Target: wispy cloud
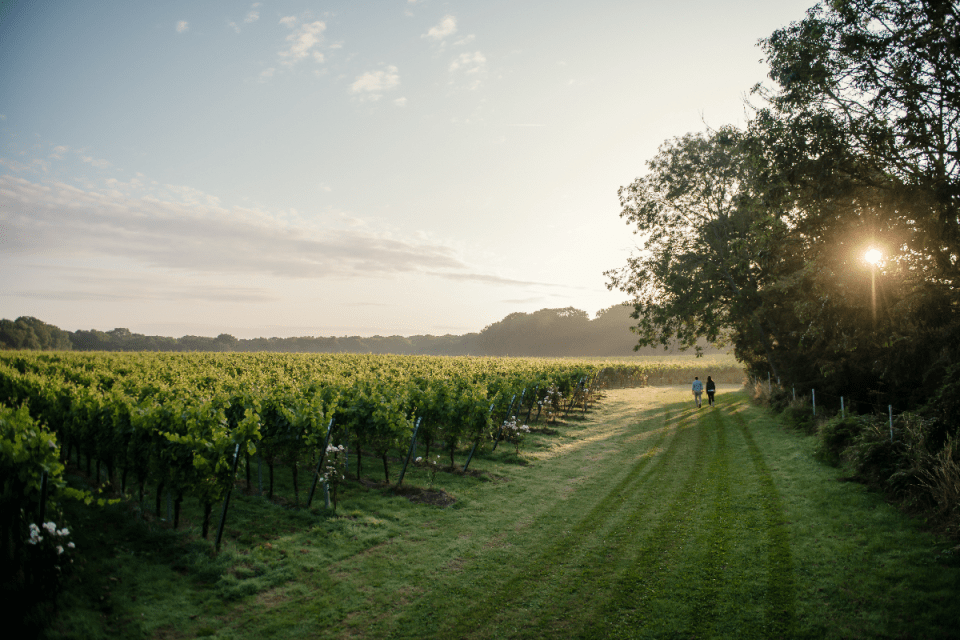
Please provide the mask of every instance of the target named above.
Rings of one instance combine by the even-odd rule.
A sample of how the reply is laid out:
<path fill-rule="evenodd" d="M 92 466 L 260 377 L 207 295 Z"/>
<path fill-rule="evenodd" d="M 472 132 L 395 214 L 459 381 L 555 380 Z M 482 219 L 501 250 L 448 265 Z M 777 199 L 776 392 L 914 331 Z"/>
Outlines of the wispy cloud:
<path fill-rule="evenodd" d="M 465 53 L 461 54 L 450 63 L 449 70 L 452 72 L 460 72 L 468 74 L 477 74 L 483 72 L 486 66 L 486 58 L 481 52 L 477 51 L 472 53 Z"/>
<path fill-rule="evenodd" d="M 324 62 L 324 54 L 318 49 L 321 43 L 322 35 L 326 28 L 325 22 L 317 21 L 302 24 L 297 28 L 296 23 L 296 18 L 289 17 L 280 19 L 280 22 L 293 29 L 292 33 L 286 37 L 287 46 L 278 53 L 282 64 L 291 66 L 307 58 L 312 58 L 318 62 Z"/>
<path fill-rule="evenodd" d="M 421 37 L 430 39 L 436 41 L 440 41 L 457 31 L 457 23 L 456 18 L 452 15 L 446 15 L 441 20 L 439 24 L 429 29 L 427 33 L 422 35 Z"/>
<path fill-rule="evenodd" d="M 260 7 L 261 3 L 257 2 L 252 4 L 247 14 L 243 20 L 243 24 L 251 24 L 258 21 L 260 17 L 260 13 L 258 7 Z M 229 21 L 227 24 L 239 34 L 242 30 L 240 24 L 236 21 Z"/>
<path fill-rule="evenodd" d="M 9 291 L 8 295 L 20 298 L 74 302 L 123 302 L 136 301 L 193 302 L 267 303 L 280 301 L 280 297 L 266 288 L 230 285 L 221 281 L 208 283 L 185 282 L 183 278 L 172 274 L 150 274 L 140 275 L 121 272 L 114 270 L 71 265 L 70 267 L 52 266 L 33 266 L 32 270 L 43 272 L 54 278 L 54 284 L 45 288 L 33 288 Z"/>
<path fill-rule="evenodd" d="M 482 78 L 486 73 L 486 57 L 479 50 L 471 53 L 463 53 L 453 60 L 449 66 L 449 70 L 451 74 L 455 74 L 466 79 L 466 89 L 475 90 L 480 87 Z"/>
<path fill-rule="evenodd" d="M 177 198 L 125 194 L 122 189 L 85 190 L 60 182 L 34 182 L 5 174 L 0 177 L 0 225 L 5 229 L 0 239 L 0 253 L 9 257 L 28 254 L 80 258 L 102 257 L 124 259 L 155 268 L 190 272 L 232 274 L 258 274 L 289 278 L 363 277 L 415 272 L 425 273 L 468 272 L 469 268 L 450 247 L 432 242 L 392 236 L 371 226 L 346 229 L 323 228 L 298 218 L 285 219 L 259 210 L 220 206 L 218 199 L 188 187 L 168 188 L 179 193 Z"/>
<path fill-rule="evenodd" d="M 494 275 L 479 273 L 465 273 L 435 272 L 430 275 L 456 281 L 466 281 L 477 282 L 486 284 L 520 286 L 542 286 L 566 288 L 568 286 L 554 283 L 521 280 Z"/>
<path fill-rule="evenodd" d="M 85 163 L 89 164 L 97 168 L 106 168 L 112 165 L 110 162 L 106 160 L 93 158 L 92 156 L 85 156 L 81 155 L 81 160 Z"/>
<path fill-rule="evenodd" d="M 393 89 L 401 84 L 397 66 L 390 65 L 384 69 L 375 71 L 369 71 L 357 77 L 350 87 L 350 92 L 359 95 L 361 99 L 368 100 L 377 100 L 382 96 L 383 92 Z"/>
<path fill-rule="evenodd" d="M 176 28 L 176 33 L 184 33 L 189 30 L 189 22 L 182 20 L 177 23 Z"/>

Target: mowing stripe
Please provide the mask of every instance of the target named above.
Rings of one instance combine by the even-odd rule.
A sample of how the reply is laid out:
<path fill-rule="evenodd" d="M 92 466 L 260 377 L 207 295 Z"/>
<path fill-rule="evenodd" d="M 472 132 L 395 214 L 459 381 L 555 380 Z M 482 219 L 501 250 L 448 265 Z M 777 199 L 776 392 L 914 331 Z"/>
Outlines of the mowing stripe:
<path fill-rule="evenodd" d="M 781 499 L 770 472 L 743 416 L 740 407 L 730 413 L 735 420 L 747 445 L 750 456 L 759 478 L 761 489 L 761 502 L 766 523 L 765 532 L 769 544 L 767 561 L 769 573 L 765 611 L 766 633 L 767 637 L 781 637 L 790 635 L 795 625 L 795 605 L 796 589 L 793 562 Z M 743 406 L 743 401 L 737 404 Z"/>
<path fill-rule="evenodd" d="M 602 608 L 599 619 L 596 624 L 584 629 L 578 637 L 586 638 L 607 637 L 632 637 L 649 622 L 653 622 L 652 603 L 660 595 L 659 590 L 676 556 L 682 549 L 690 536 L 693 523 L 685 516 L 698 508 L 703 497 L 701 488 L 705 468 L 708 464 L 705 458 L 710 431 L 698 424 L 693 462 L 688 465 L 689 472 L 683 485 L 667 511 L 639 547 L 639 551 L 631 566 L 621 575 L 607 602 Z"/>
<path fill-rule="evenodd" d="M 498 611 L 515 609 L 530 605 L 528 594 L 536 596 L 545 585 L 562 578 L 571 568 L 569 561 L 571 550 L 578 550 L 586 543 L 597 541 L 599 533 L 622 507 L 641 491 L 649 474 L 642 474 L 649 467 L 660 468 L 674 455 L 674 445 L 679 427 L 667 428 L 673 416 L 669 410 L 665 410 L 661 419 L 667 424 L 658 430 L 658 436 L 649 446 L 648 453 L 659 451 L 668 436 L 674 436 L 664 452 L 657 455 L 644 455 L 618 483 L 609 489 L 589 512 L 583 515 L 570 529 L 559 532 L 549 547 L 522 566 L 518 566 L 511 577 L 504 583 L 486 591 L 488 595 L 450 622 L 451 627 L 438 634 L 438 637 L 462 637 L 476 632 L 480 626 L 495 625 Z"/>
<path fill-rule="evenodd" d="M 675 486 L 681 484 L 682 478 L 677 476 L 684 467 L 672 464 L 678 452 L 688 447 L 685 442 L 696 431 L 689 425 L 692 415 L 686 415 L 678 427 L 678 434 L 659 461 L 634 488 L 633 494 L 643 493 L 630 500 L 631 509 L 623 512 L 603 538 L 584 541 L 590 548 L 575 562 L 567 562 L 567 571 L 553 582 L 550 589 L 541 593 L 540 616 L 525 627 L 524 632 L 519 637 L 559 637 L 591 623 L 591 619 L 602 610 L 616 584 L 617 579 L 632 564 L 640 550 L 636 537 L 653 522 L 657 522 L 663 517 L 664 507 L 672 502 Z M 655 495 L 650 486 L 656 486 Z"/>
<path fill-rule="evenodd" d="M 718 599 L 724 577 L 723 569 L 726 562 L 732 516 L 730 493 L 729 459 L 726 435 L 726 427 L 718 411 L 710 411 L 706 427 L 717 434 L 716 453 L 709 468 L 707 481 L 714 486 L 713 511 L 703 529 L 704 533 L 697 546 L 705 551 L 705 557 L 701 559 L 698 575 L 699 580 L 693 588 L 697 605 L 693 607 L 689 637 L 701 637 L 709 634 L 714 625 Z"/>

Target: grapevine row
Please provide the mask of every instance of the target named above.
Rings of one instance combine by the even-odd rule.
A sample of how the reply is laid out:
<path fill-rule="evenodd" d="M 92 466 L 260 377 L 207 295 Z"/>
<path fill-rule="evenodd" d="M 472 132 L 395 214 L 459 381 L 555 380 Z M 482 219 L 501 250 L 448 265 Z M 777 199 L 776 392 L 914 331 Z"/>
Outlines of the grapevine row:
<path fill-rule="evenodd" d="M 204 509 L 203 535 L 207 534 L 212 505 L 222 500 L 234 482 L 235 456 L 245 460 L 248 480 L 252 455 L 267 463 L 272 478 L 274 465 L 295 467 L 318 457 L 332 419 L 334 444 L 348 443 L 357 456 L 358 478 L 363 453 L 372 453 L 383 462 L 385 477 L 389 480 L 388 455 L 409 441 L 415 419 L 422 420 L 418 438 L 428 447 L 442 442 L 453 466 L 455 452 L 465 444 L 490 441 L 497 435 L 493 420 L 504 417 L 516 397 L 524 396 L 529 406 L 546 397 L 549 389 L 567 399 L 599 370 L 597 365 L 559 361 L 407 356 L 257 354 L 94 354 L 9 352 L 0 355 L 0 401 L 29 407 L 30 414 L 55 432 L 64 458 L 85 459 L 89 475 L 119 480 L 123 491 L 133 482 L 142 503 L 145 485 L 155 484 L 158 513 L 161 493 L 167 489 L 174 497 L 174 525 L 178 523 L 180 502 L 187 497 L 199 500 Z"/>

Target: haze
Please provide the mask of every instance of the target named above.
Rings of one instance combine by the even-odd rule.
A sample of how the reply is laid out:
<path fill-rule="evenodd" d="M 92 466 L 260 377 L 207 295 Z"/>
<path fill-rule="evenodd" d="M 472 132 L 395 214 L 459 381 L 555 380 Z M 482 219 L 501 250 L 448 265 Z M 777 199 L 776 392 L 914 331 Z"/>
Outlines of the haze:
<path fill-rule="evenodd" d="M 571 306 L 591 313 L 623 301 L 623 293 L 607 291 L 603 271 L 623 265 L 635 239 L 619 218 L 617 189 L 637 177 L 665 139 L 713 126 L 745 122 L 744 94 L 767 74 L 756 41 L 803 15 L 812 1 L 634 2 L 456 2 L 392 0 L 377 2 L 10 2 L 0 8 L 0 318 L 31 315 L 67 330 L 124 327 L 149 335 L 291 336 L 457 334 L 477 331 L 512 312 Z"/>

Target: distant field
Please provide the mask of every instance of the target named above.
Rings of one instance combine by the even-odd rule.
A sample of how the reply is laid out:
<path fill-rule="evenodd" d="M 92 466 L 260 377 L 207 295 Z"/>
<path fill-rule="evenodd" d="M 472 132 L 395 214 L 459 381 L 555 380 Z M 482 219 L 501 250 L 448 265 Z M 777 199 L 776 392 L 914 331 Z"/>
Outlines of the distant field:
<path fill-rule="evenodd" d="M 586 362 L 608 370 L 606 377 L 610 387 L 621 387 L 640 386 L 639 380 L 643 380 L 645 384 L 656 386 L 681 384 L 691 382 L 696 375 L 703 381 L 710 375 L 717 383 L 734 384 L 742 384 L 747 377 L 742 365 L 730 354 L 712 354 L 699 357 L 691 355 L 644 355 L 610 358 L 582 358 L 572 359 Z"/>

